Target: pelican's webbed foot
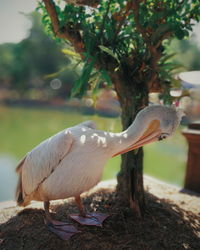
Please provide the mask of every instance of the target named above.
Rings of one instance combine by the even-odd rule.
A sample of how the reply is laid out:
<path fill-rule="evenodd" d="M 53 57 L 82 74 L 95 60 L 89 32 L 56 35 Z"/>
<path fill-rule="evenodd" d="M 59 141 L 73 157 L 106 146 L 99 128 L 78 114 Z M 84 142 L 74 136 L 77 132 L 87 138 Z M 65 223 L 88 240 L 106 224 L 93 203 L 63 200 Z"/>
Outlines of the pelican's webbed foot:
<path fill-rule="evenodd" d="M 49 231 L 53 232 L 55 234 L 60 238 L 64 240 L 68 240 L 69 239 L 75 234 L 80 232 L 72 225 L 64 222 L 53 220 L 49 221 L 45 219 L 45 223 Z"/>
<path fill-rule="evenodd" d="M 103 227 L 102 226 L 102 224 L 106 218 L 110 216 L 111 215 L 99 213 L 91 213 L 89 214 L 82 215 L 78 214 L 71 214 L 70 217 L 74 220 L 82 225 L 95 226 Z"/>
<path fill-rule="evenodd" d="M 50 231 L 54 233 L 59 237 L 64 240 L 68 240 L 69 239 L 75 234 L 80 232 L 72 225 L 68 223 L 59 221 L 53 220 L 49 211 L 49 201 L 45 201 L 44 203 L 45 215 L 46 215 L 44 220 L 47 227 L 49 231 Z"/>

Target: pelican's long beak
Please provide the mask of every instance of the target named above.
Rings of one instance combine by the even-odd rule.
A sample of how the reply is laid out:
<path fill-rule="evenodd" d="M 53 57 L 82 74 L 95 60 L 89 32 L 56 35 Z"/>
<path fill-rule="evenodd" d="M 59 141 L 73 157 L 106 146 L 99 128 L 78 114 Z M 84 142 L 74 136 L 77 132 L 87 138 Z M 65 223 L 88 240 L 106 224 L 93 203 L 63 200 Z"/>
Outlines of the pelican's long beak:
<path fill-rule="evenodd" d="M 148 127 L 141 137 L 132 145 L 126 149 L 114 155 L 113 156 L 113 157 L 117 155 L 126 153 L 127 152 L 143 146 L 146 144 L 153 142 L 158 140 L 159 135 L 161 134 L 160 123 L 158 120 L 153 120 Z"/>

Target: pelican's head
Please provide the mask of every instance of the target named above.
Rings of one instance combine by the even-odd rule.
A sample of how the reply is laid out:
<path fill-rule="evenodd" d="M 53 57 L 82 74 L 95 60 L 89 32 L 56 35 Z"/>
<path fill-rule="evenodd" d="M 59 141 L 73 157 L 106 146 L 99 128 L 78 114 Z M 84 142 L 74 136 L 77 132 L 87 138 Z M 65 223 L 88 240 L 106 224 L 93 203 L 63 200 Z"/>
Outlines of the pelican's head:
<path fill-rule="evenodd" d="M 144 130 L 142 134 L 137 141 L 134 146 L 136 147 L 140 147 L 148 143 L 159 140 L 162 140 L 172 135 L 178 126 L 183 115 L 183 112 L 172 107 L 168 107 L 160 105 L 154 105 L 152 106 L 146 107 L 146 108 L 139 112 L 136 118 L 136 120 L 137 118 L 139 123 L 145 123 L 146 128 Z"/>
<path fill-rule="evenodd" d="M 175 108 L 158 105 L 154 105 L 145 108 L 141 111 L 137 115 L 135 120 L 125 133 L 129 135 L 131 140 L 133 140 L 129 146 L 123 150 L 114 155 L 122 154 L 135 149 L 143 146 L 146 144 L 165 139 L 171 135 L 175 130 L 179 124 L 183 114 L 180 110 L 176 110 Z"/>
<path fill-rule="evenodd" d="M 182 117 L 182 113 L 181 110 L 177 110 L 173 107 L 169 107 L 158 105 L 154 105 L 156 106 L 151 106 L 144 109 L 143 115 L 148 112 L 149 119 L 153 120 L 152 121 L 152 123 L 157 123 L 157 129 L 160 130 L 160 135 L 158 138 L 158 140 L 166 138 L 168 136 L 172 135 L 178 126 Z"/>
<path fill-rule="evenodd" d="M 121 151 L 113 155 L 114 156 L 125 153 L 143 146 L 146 144 L 165 139 L 171 135 L 175 131 L 179 124 L 183 115 L 183 112 L 174 108 L 160 105 L 154 105 L 152 106 L 148 106 L 138 113 L 133 123 L 127 130 L 123 132 L 123 136 L 128 139 L 128 146 Z"/>

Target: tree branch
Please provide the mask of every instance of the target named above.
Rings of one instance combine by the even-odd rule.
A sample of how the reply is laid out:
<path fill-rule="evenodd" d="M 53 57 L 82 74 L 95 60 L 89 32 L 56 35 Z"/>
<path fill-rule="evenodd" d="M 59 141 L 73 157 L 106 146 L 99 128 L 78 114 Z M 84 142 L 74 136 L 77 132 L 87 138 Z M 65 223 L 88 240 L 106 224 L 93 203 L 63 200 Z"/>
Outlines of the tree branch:
<path fill-rule="evenodd" d="M 101 37 L 102 36 L 105 24 L 105 22 L 107 18 L 111 3 L 111 0 L 109 0 L 108 5 L 107 3 L 106 13 L 104 14 L 103 21 L 101 26 L 100 33 L 99 32 L 100 36 L 99 34 L 100 39 Z"/>
<path fill-rule="evenodd" d="M 138 0 L 134 0 L 132 5 L 133 7 L 134 19 L 137 30 L 140 32 L 147 46 L 152 54 L 155 54 L 156 53 L 155 49 L 151 44 L 151 42 L 148 36 L 146 31 L 142 26 L 139 21 L 139 4 L 140 4 Z"/>
<path fill-rule="evenodd" d="M 89 6 L 94 8 L 98 6 L 97 5 L 100 3 L 100 0 L 67 0 L 68 3 L 71 3 L 75 5 L 82 6 Z"/>
<path fill-rule="evenodd" d="M 114 13 L 113 18 L 117 21 L 119 21 L 117 29 L 115 36 L 117 36 L 121 29 L 121 28 L 125 21 L 127 16 L 132 8 L 133 4 L 133 2 L 131 1 L 127 1 L 127 3 L 125 7 L 125 11 L 126 12 L 122 13 L 124 9 L 123 9 L 119 12 L 118 13 Z"/>
<path fill-rule="evenodd" d="M 61 27 L 59 22 L 58 15 L 56 11 L 55 4 L 53 0 L 43 0 L 46 9 L 48 14 L 49 14 L 51 20 L 53 31 L 57 37 L 62 38 L 60 39 L 65 39 L 71 42 L 76 52 L 80 53 L 84 52 L 84 44 L 79 33 L 74 29 L 68 25 Z"/>
<path fill-rule="evenodd" d="M 169 32 L 166 32 L 160 36 L 159 40 L 155 46 L 156 49 L 162 44 L 163 40 L 164 40 L 171 36 L 172 32 L 171 31 L 167 31 Z"/>
<path fill-rule="evenodd" d="M 160 87 L 158 81 L 157 64 L 162 54 L 159 49 L 162 44 L 162 41 L 171 35 L 171 32 L 167 32 L 160 36 L 159 40 L 154 46 L 151 42 L 151 37 L 148 36 L 147 32 L 142 26 L 139 21 L 139 10 L 140 0 L 135 0 L 133 3 L 133 9 L 135 25 L 137 30 L 139 31 L 143 38 L 145 43 L 150 52 L 151 56 L 151 65 L 150 63 L 151 69 L 151 75 L 148 82 L 148 87 L 150 91 L 153 90 L 160 89 Z"/>

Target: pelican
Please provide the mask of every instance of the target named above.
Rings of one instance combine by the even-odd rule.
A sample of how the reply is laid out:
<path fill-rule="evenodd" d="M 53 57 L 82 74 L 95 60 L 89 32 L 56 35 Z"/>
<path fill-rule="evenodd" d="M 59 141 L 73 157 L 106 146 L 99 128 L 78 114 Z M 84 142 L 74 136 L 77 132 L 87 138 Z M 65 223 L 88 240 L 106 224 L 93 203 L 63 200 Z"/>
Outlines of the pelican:
<path fill-rule="evenodd" d="M 117 155 L 125 153 L 149 143 L 163 139 L 171 135 L 179 124 L 181 117 L 180 113 L 172 108 L 159 105 L 146 107 L 138 113 L 135 120 L 125 131 L 117 133 L 108 132 L 97 129 L 95 123 L 91 121 L 87 121 L 66 129 L 47 139 L 31 150 L 18 164 L 16 171 L 19 175 L 18 185 L 16 189 L 16 198 L 18 206 L 27 206 L 32 200 L 43 201 L 45 213 L 45 222 L 50 230 L 58 235 L 61 239 L 68 239 L 74 234 L 78 232 L 74 226 L 66 223 L 53 220 L 49 210 L 50 200 L 65 199 L 73 196 L 81 214 L 70 216 L 80 224 L 101 226 L 102 222 L 107 218 L 107 215 L 94 213 L 90 214 L 86 214 L 80 196 L 83 192 L 87 191 L 93 187 L 101 180 L 103 169 L 108 159 Z"/>

